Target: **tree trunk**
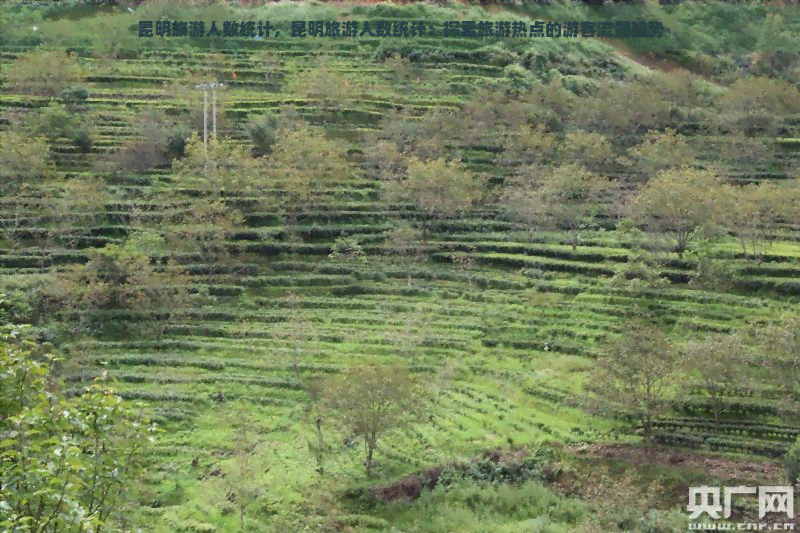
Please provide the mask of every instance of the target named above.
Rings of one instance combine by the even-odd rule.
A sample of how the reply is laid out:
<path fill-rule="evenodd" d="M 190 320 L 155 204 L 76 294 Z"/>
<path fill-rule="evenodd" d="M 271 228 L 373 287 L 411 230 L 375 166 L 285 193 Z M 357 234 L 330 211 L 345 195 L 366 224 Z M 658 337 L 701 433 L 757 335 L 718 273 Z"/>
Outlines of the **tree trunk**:
<path fill-rule="evenodd" d="M 652 423 L 651 417 L 648 415 L 643 418 L 643 427 L 645 435 L 647 447 L 649 452 L 652 453 L 654 450 L 653 446 Z"/>
<path fill-rule="evenodd" d="M 319 416 L 316 420 L 318 435 L 319 451 L 317 452 L 318 456 L 318 463 L 319 471 L 318 469 L 320 475 L 324 474 L 324 444 L 323 433 L 321 427 L 321 419 Z"/>
<path fill-rule="evenodd" d="M 367 477 L 371 477 L 372 473 L 373 454 L 376 440 L 374 436 L 365 436 L 366 460 L 365 464 Z"/>

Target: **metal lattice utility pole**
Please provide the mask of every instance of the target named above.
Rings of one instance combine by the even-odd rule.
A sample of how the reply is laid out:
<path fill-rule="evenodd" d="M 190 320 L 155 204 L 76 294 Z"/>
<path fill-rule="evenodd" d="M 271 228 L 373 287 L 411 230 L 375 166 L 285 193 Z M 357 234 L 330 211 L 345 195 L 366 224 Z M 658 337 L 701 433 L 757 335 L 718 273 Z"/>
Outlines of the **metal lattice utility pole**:
<path fill-rule="evenodd" d="M 208 138 L 207 134 L 208 126 L 208 90 L 211 89 L 212 93 L 212 108 L 213 134 L 215 141 L 217 137 L 216 100 L 216 91 L 224 89 L 226 85 L 216 82 L 199 84 L 194 87 L 197 89 L 202 89 L 204 94 L 204 116 L 203 135 L 205 159 L 205 164 L 206 172 L 208 169 Z"/>
<path fill-rule="evenodd" d="M 216 141 L 217 135 L 217 130 L 216 107 L 216 94 L 217 90 L 225 90 L 225 84 L 215 82 L 210 84 L 210 88 L 212 89 L 213 115 L 213 134 Z"/>

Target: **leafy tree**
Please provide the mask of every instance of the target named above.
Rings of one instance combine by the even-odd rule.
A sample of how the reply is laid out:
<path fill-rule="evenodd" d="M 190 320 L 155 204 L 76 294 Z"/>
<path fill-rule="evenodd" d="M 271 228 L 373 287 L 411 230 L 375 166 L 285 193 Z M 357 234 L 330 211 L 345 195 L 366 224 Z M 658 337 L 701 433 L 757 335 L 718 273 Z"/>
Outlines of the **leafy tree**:
<path fill-rule="evenodd" d="M 206 145 L 200 136 L 194 133 L 188 139 L 185 149 L 185 157 L 172 163 L 177 182 L 182 186 L 201 190 L 219 196 L 223 191 L 242 192 L 257 190 L 264 185 L 265 177 L 259 172 L 261 160 L 255 160 L 249 157 L 247 149 L 222 140 L 208 139 L 206 156 Z"/>
<path fill-rule="evenodd" d="M 115 523 L 120 524 L 129 508 L 133 485 L 142 476 L 148 444 L 156 430 L 141 405 L 131 406 L 117 397 L 101 377 L 74 399 L 64 395 L 63 385 L 53 371 L 56 359 L 27 343 L 14 342 L 4 339 L 0 345 L 0 432 L 0 527 L 5 531 L 34 532 L 84 531 L 95 533 L 112 530 Z"/>
<path fill-rule="evenodd" d="M 105 212 L 106 203 L 111 199 L 103 181 L 95 178 L 71 178 L 51 189 L 52 196 L 46 197 L 48 214 L 52 216 L 51 221 L 46 225 L 47 233 L 47 238 L 50 243 L 58 242 L 68 247 L 76 247 L 81 236 L 81 230 L 91 226 L 102 218 Z"/>
<path fill-rule="evenodd" d="M 724 94 L 725 90 L 711 82 L 702 76 L 683 70 L 678 69 L 667 72 L 656 70 L 650 73 L 648 77 L 643 80 L 653 95 L 659 95 L 663 101 L 669 102 L 681 110 L 692 112 L 696 110 L 712 108 L 717 102 L 720 95 Z"/>
<path fill-rule="evenodd" d="M 514 140 L 507 137 L 514 132 L 518 132 L 527 125 L 529 117 L 536 122 L 546 122 L 532 115 L 533 111 L 530 103 L 519 97 L 511 97 L 500 90 L 492 90 L 482 87 L 471 93 L 463 107 L 462 114 L 468 118 L 468 124 L 461 133 L 464 146 L 478 146 L 496 148 L 502 148 L 503 144 Z"/>
<path fill-rule="evenodd" d="M 74 86 L 66 89 L 59 95 L 61 102 L 67 105 L 83 104 L 89 98 L 89 92 L 85 87 L 79 86 Z"/>
<path fill-rule="evenodd" d="M 605 169 L 614 161 L 614 148 L 607 136 L 599 133 L 579 130 L 568 132 L 563 140 L 558 146 L 558 159 L 560 164 L 571 163 L 578 163 L 597 173 Z"/>
<path fill-rule="evenodd" d="M 690 287 L 706 291 L 715 291 L 725 293 L 731 290 L 736 284 L 738 273 L 735 264 L 724 258 L 715 257 L 711 245 L 711 240 L 707 238 L 699 238 L 689 252 L 696 257 L 697 265 L 689 283 Z"/>
<path fill-rule="evenodd" d="M 398 149 L 396 143 L 386 140 L 381 140 L 369 145 L 364 149 L 365 161 L 365 166 L 372 176 L 384 182 L 396 179 L 400 176 L 405 175 L 408 165 L 408 158 L 406 154 Z"/>
<path fill-rule="evenodd" d="M 321 129 L 312 127 L 304 123 L 296 121 L 281 129 L 280 139 L 275 143 L 269 156 L 251 158 L 244 147 L 220 140 L 208 139 L 208 158 L 202 140 L 196 135 L 192 136 L 186 146 L 186 156 L 173 164 L 178 184 L 184 187 L 203 190 L 219 201 L 223 192 L 259 192 L 257 202 L 263 206 L 285 208 L 293 218 L 300 208 L 306 207 L 349 177 L 351 166 L 346 158 L 346 147 L 341 143 L 327 139 Z"/>
<path fill-rule="evenodd" d="M 687 143 L 686 138 L 670 128 L 663 133 L 647 132 L 643 142 L 629 149 L 627 157 L 621 159 L 622 163 L 641 175 L 647 180 L 664 171 L 692 164 L 696 156 L 693 149 Z"/>
<path fill-rule="evenodd" d="M 666 408 L 665 400 L 676 368 L 677 356 L 675 349 L 659 328 L 640 319 L 635 319 L 623 328 L 620 338 L 609 347 L 603 356 L 599 358 L 591 377 L 592 389 L 614 409 L 630 414 L 641 424 L 648 446 L 653 447 L 653 421 L 656 416 L 665 412 Z"/>
<path fill-rule="evenodd" d="M 733 132 L 725 135 L 710 137 L 696 137 L 691 140 L 692 146 L 696 153 L 701 154 L 712 161 L 717 168 L 728 170 L 738 170 L 752 166 L 760 166 L 769 163 L 775 159 L 775 153 L 772 147 L 766 144 L 763 139 L 748 137 L 741 133 Z"/>
<path fill-rule="evenodd" d="M 744 370 L 746 350 L 741 338 L 735 334 L 711 334 L 699 341 L 689 341 L 681 347 L 682 356 L 689 375 L 694 377 L 699 381 L 687 384 L 691 388 L 686 393 L 691 393 L 693 388 L 698 384 L 709 397 L 714 413 L 715 418 L 718 422 L 724 408 L 726 389 L 736 385 L 744 386 L 747 382 Z"/>
<path fill-rule="evenodd" d="M 410 269 L 413 264 L 417 264 L 423 260 L 423 250 L 421 245 L 425 237 L 423 231 L 408 222 L 402 221 L 393 228 L 385 233 L 386 239 L 384 243 L 393 260 L 399 262 L 407 271 L 407 284 L 411 285 L 412 274 Z"/>
<path fill-rule="evenodd" d="M 583 97 L 578 99 L 581 105 L 571 113 L 570 122 L 574 128 L 600 132 L 615 137 L 622 145 L 630 146 L 650 130 L 657 130 L 670 124 L 669 112 L 671 104 L 664 100 L 645 80 L 619 82 L 615 80 L 598 84 L 598 89 L 592 97 Z"/>
<path fill-rule="evenodd" d="M 614 275 L 609 282 L 613 286 L 622 287 L 635 294 L 640 295 L 649 290 L 658 290 L 669 285 L 670 281 L 662 276 L 663 259 L 653 248 L 647 237 L 630 218 L 623 218 L 614 230 L 631 251 L 627 261 L 616 266 Z"/>
<path fill-rule="evenodd" d="M 404 427 L 420 417 L 425 409 L 425 397 L 423 388 L 406 368 L 380 365 L 362 365 L 346 369 L 340 374 L 327 380 L 324 385 L 322 394 L 325 403 L 338 417 L 342 424 L 363 439 L 366 453 L 366 474 L 371 477 L 374 452 L 379 438 L 390 431 Z"/>
<path fill-rule="evenodd" d="M 571 163 L 554 168 L 529 167 L 516 183 L 508 189 L 502 198 L 502 204 L 506 205 L 515 218 L 533 228 L 549 230 L 570 230 L 572 247 L 577 247 L 579 230 L 593 221 L 594 216 L 602 211 L 601 201 L 612 192 L 614 186 L 611 181 L 575 163 Z"/>
<path fill-rule="evenodd" d="M 29 93 L 42 96 L 56 97 L 66 89 L 79 83 L 83 77 L 82 69 L 73 56 L 64 51 L 45 51 L 37 50 L 18 57 L 6 72 L 6 85 L 13 90 L 11 91 Z"/>
<path fill-rule="evenodd" d="M 407 83 L 418 76 L 419 74 L 408 59 L 397 53 L 393 53 L 384 60 L 384 65 L 391 73 L 392 81 L 397 84 L 402 84 Z"/>
<path fill-rule="evenodd" d="M 422 212 L 437 218 L 447 218 L 455 216 L 467 210 L 482 197 L 483 180 L 466 169 L 460 161 L 454 160 L 449 162 L 441 158 L 425 162 L 413 156 L 409 163 L 405 178 L 384 183 L 382 189 L 383 198 L 389 202 L 406 201 L 414 202 Z"/>
<path fill-rule="evenodd" d="M 522 94 L 514 97 L 524 102 L 520 105 L 525 112 L 520 116 L 527 117 L 528 121 L 539 124 L 545 124 L 550 131 L 564 130 L 568 122 L 576 129 L 591 130 L 595 113 L 586 108 L 586 98 L 578 96 L 566 88 L 560 79 L 553 77 L 547 85 L 534 85 Z M 515 107 L 507 106 L 509 111 Z"/>
<path fill-rule="evenodd" d="M 366 143 L 368 147 L 365 151 L 367 167 L 372 170 L 382 179 L 396 179 L 404 173 L 412 156 L 424 161 L 440 158 L 451 159 L 457 155 L 456 150 L 459 141 L 463 139 L 465 130 L 469 129 L 465 124 L 462 114 L 447 110 L 436 110 L 425 114 L 421 120 L 414 117 L 404 115 L 392 110 L 381 120 L 379 132 L 367 136 Z"/>
<path fill-rule="evenodd" d="M 230 243 L 230 238 L 233 233 L 243 227 L 244 219 L 241 210 L 234 207 L 218 195 L 213 193 L 208 196 L 199 198 L 177 198 L 173 204 L 175 208 L 174 215 L 169 218 L 170 223 L 150 231 L 157 231 L 171 250 L 199 255 L 201 262 L 210 265 L 224 265 L 236 269 L 241 260 L 241 255 L 235 255 Z"/>
<path fill-rule="evenodd" d="M 310 99 L 323 106 L 336 106 L 341 105 L 347 101 L 356 97 L 358 86 L 347 77 L 336 70 L 337 65 L 326 59 L 320 59 L 311 68 L 298 71 L 291 75 L 287 83 L 287 92 L 301 98 Z"/>
<path fill-rule="evenodd" d="M 252 152 L 254 156 L 258 157 L 272 154 L 272 150 L 278 139 L 279 124 L 278 119 L 275 115 L 265 114 L 251 117 L 248 127 L 248 133 L 253 146 Z"/>
<path fill-rule="evenodd" d="M 0 180 L 2 184 L 0 188 L 7 193 L 11 190 L 19 191 L 18 185 L 24 184 L 29 186 L 53 178 L 55 174 L 55 166 L 50 158 L 50 148 L 46 139 L 42 137 L 32 137 L 23 132 L 11 128 L 0 133 Z"/>
<path fill-rule="evenodd" d="M 720 119 L 725 121 L 726 130 L 733 129 L 734 132 L 750 137 L 758 135 L 775 136 L 780 125 L 780 117 L 800 112 L 800 93 L 794 85 L 785 80 L 771 78 L 767 76 L 749 76 L 737 80 L 730 84 L 720 99 L 721 114 Z"/>
<path fill-rule="evenodd" d="M 239 401 L 230 405 L 227 423 L 233 429 L 230 441 L 232 449 L 231 458 L 220 465 L 224 474 L 216 480 L 221 494 L 225 495 L 225 504 L 233 504 L 238 515 L 240 532 L 248 531 L 247 524 L 248 514 L 256 504 L 267 492 L 262 476 L 270 470 L 258 448 L 263 442 L 263 431 L 252 411 L 252 407 Z"/>
<path fill-rule="evenodd" d="M 540 165 L 549 164 L 554 161 L 558 147 L 557 139 L 551 134 L 546 131 L 544 126 L 540 125 L 534 128 L 527 125 L 523 125 L 508 132 L 504 137 L 502 160 L 503 164 L 519 165 L 523 166 L 530 165 Z"/>
<path fill-rule="evenodd" d="M 765 76 L 751 77 L 737 79 L 721 97 L 720 104 L 723 110 L 729 113 L 766 113 L 781 116 L 800 112 L 800 91 L 790 83 L 780 79 L 772 79 Z"/>
<path fill-rule="evenodd" d="M 334 261 L 353 262 L 357 262 L 366 263 L 366 257 L 362 247 L 357 236 L 350 236 L 348 237 L 342 236 L 337 238 L 328 257 Z"/>
<path fill-rule="evenodd" d="M 167 117 L 162 111 L 151 111 L 133 116 L 130 121 L 130 126 L 134 133 L 134 138 L 125 141 L 117 151 L 110 155 L 107 164 L 111 173 L 140 172 L 146 172 L 150 169 L 168 164 L 174 159 L 184 156 L 190 130 L 188 125 L 172 118 Z"/>
<path fill-rule="evenodd" d="M 181 268 L 174 264 L 168 264 L 164 267 L 151 264 L 149 253 L 155 246 L 151 239 L 155 236 L 140 233 L 130 238 L 122 245 L 110 244 L 101 249 L 88 249 L 89 261 L 85 264 L 71 265 L 63 271 L 51 274 L 51 281 L 40 286 L 41 303 L 45 311 L 49 308 L 71 310 L 66 318 L 92 322 L 103 319 L 102 310 L 128 310 L 151 319 L 152 313 L 161 312 L 177 314 L 193 300 L 188 290 L 188 278 Z M 151 333 L 163 331 L 164 324 L 160 321 L 146 320 L 138 324 L 142 330 Z"/>
<path fill-rule="evenodd" d="M 664 171 L 648 182 L 633 201 L 630 207 L 635 220 L 654 231 L 671 235 L 675 243 L 674 251 L 682 258 L 690 241 L 697 235 L 696 231 L 701 228 L 712 230 L 725 223 L 725 213 L 717 199 L 719 195 L 727 192 L 719 175 L 711 170 L 699 170 L 686 167 Z"/>
<path fill-rule="evenodd" d="M 297 209 L 308 204 L 318 198 L 321 193 L 333 189 L 350 176 L 352 169 L 346 158 L 347 147 L 342 143 L 326 138 L 324 132 L 321 128 L 304 125 L 283 132 L 268 160 L 265 176 L 280 193 L 280 203 L 291 209 Z"/>
<path fill-rule="evenodd" d="M 74 145 L 80 149 L 82 153 L 90 153 L 93 145 L 92 138 L 96 131 L 94 118 L 90 113 L 80 112 L 72 106 L 67 106 L 59 102 L 51 102 L 49 106 L 39 111 L 34 117 L 28 128 L 34 136 L 46 136 L 52 143 L 62 137 L 71 139 Z"/>
<path fill-rule="evenodd" d="M 779 391 L 782 397 L 782 403 L 793 411 L 795 419 L 800 419 L 800 316 L 793 314 L 789 314 L 773 322 L 763 325 L 756 325 L 745 328 L 742 333 L 748 345 L 754 347 L 756 356 L 762 363 L 765 369 L 764 384 Z"/>
<path fill-rule="evenodd" d="M 730 222 L 742 247 L 743 252 L 751 255 L 756 262 L 760 262 L 773 243 L 773 231 L 777 223 L 790 217 L 794 209 L 791 200 L 791 193 L 784 188 L 768 182 L 757 184 L 746 185 L 736 190 L 735 199 L 735 204 L 727 213 L 730 218 Z"/>

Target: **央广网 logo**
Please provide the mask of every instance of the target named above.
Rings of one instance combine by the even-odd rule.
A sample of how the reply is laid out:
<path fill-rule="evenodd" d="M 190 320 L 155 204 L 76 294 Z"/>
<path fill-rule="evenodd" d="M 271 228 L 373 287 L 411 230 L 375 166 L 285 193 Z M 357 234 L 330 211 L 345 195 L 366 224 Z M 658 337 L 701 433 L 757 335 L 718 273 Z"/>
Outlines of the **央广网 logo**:
<path fill-rule="evenodd" d="M 793 486 L 768 486 L 752 487 L 742 486 L 721 488 L 719 487 L 701 486 L 689 488 L 689 502 L 688 507 L 690 523 L 689 530 L 721 531 L 726 530 L 774 531 L 794 531 L 794 522 L 742 522 L 736 523 L 724 522 L 693 522 L 706 517 L 712 520 L 725 520 L 731 517 L 731 506 L 733 495 L 758 495 L 759 520 L 764 520 L 768 514 L 780 514 L 789 519 L 794 519 Z"/>

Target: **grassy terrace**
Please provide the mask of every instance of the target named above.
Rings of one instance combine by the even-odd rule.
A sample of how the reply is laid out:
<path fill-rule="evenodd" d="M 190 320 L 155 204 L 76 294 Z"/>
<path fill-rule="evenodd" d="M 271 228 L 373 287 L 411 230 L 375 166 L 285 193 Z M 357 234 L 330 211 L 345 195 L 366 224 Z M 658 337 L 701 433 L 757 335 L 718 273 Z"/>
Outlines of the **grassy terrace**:
<path fill-rule="evenodd" d="M 338 184 L 290 229 L 275 212 L 247 212 L 245 227 L 230 235 L 226 244 L 242 255 L 235 269 L 209 263 L 199 254 L 153 252 L 153 257 L 177 257 L 206 303 L 165 322 L 161 337 L 151 339 L 127 334 L 124 326 L 148 319 L 126 309 L 104 312 L 118 330 L 72 339 L 61 347 L 70 364 L 69 387 L 78 387 L 107 369 L 119 380 L 115 387 L 122 397 L 152 404 L 165 431 L 157 437 L 148 503 L 140 511 L 151 532 L 238 532 L 237 513 L 226 513 L 218 472 L 232 456 L 237 420 L 255 416 L 270 467 L 257 475 L 263 512 L 254 524 L 270 523 L 305 502 L 318 477 L 308 443 L 317 439 L 305 386 L 309 379 L 364 362 L 403 363 L 438 391 L 426 423 L 381 439 L 375 461 L 381 483 L 387 484 L 412 472 L 477 455 L 488 448 L 534 445 L 550 440 L 574 446 L 597 442 L 638 442 L 637 435 L 619 434 L 620 422 L 587 412 L 585 382 L 596 357 L 617 337 L 634 309 L 646 310 L 670 326 L 670 337 L 682 340 L 732 331 L 750 321 L 776 319 L 800 303 L 800 228 L 792 221 L 769 228 L 777 242 L 756 265 L 732 239 L 713 243 L 713 253 L 738 274 L 729 291 L 699 290 L 689 284 L 699 264 L 695 255 L 671 256 L 660 267 L 670 286 L 637 293 L 608 283 L 610 278 L 637 253 L 610 229 L 585 231 L 574 248 L 562 232 L 541 231 L 532 236 L 494 204 L 434 226 L 422 260 L 398 263 L 383 236 L 398 220 L 425 220 L 411 204 L 387 206 L 379 197 L 380 184 L 359 173 Z M 301 117 L 325 128 L 328 136 L 349 143 L 348 160 L 360 166 L 366 138 L 394 108 L 420 114 L 436 108 L 461 109 L 467 101 L 464 89 L 509 84 L 502 60 L 490 60 L 486 47 L 469 40 L 420 40 L 414 45 L 432 56 L 412 64 L 422 82 L 399 81 L 381 54 L 403 43 L 361 39 L 355 44 L 312 45 L 278 38 L 255 48 L 148 50 L 131 59 L 80 59 L 90 73 L 83 81 L 90 94 L 82 105 L 98 117 L 91 153 L 80 153 L 67 138 L 52 142 L 53 158 L 60 177 L 102 177 L 116 198 L 91 225 L 79 229 L 74 245 L 44 241 L 45 230 L 56 222 L 28 203 L 13 211 L 24 238 L 0 245 L 0 287 L 17 287 L 88 259 L 88 249 L 123 242 L 132 232 L 126 221 L 131 212 L 145 210 L 148 224 L 169 224 L 167 215 L 176 209 L 165 193 L 176 190 L 170 166 L 108 178 L 94 164 L 138 135 L 129 120 L 149 109 L 175 110 L 183 104 L 164 86 L 194 70 L 219 72 L 229 87 L 220 97 L 225 123 L 218 135 L 232 143 L 247 144 L 250 117 L 294 106 Z M 677 450 L 687 447 L 758 457 L 774 457 L 786 451 L 800 434 L 762 387 L 739 387 L 722 397 L 730 415 L 717 424 L 701 391 L 675 402 L 672 414 L 657 421 L 658 441 Z M 800 160 L 800 116 L 784 116 L 774 135 L 756 137 L 775 155 L 769 163 L 730 167 L 727 179 L 738 184 L 784 181 Z M 329 73 L 374 84 L 372 92 L 331 105 L 293 94 L 285 82 L 300 71 L 317 69 L 324 54 Z M 332 447 L 326 461 L 326 475 L 353 490 L 365 487 L 361 449 L 332 425 L 325 434 Z M 424 531 L 405 508 L 367 509 L 348 503 L 339 512 L 352 531 Z M 607 54 L 629 75 L 643 75 L 649 69 L 616 51 L 613 44 L 592 41 L 569 48 L 571 55 Z M 469 168 L 501 178 L 509 174 L 496 150 L 473 148 L 460 154 Z M 524 520 L 486 518 L 481 530 L 450 517 L 438 531 L 553 531 L 524 526 Z M 0 113 L 30 116 L 50 100 L 1 89 Z M 366 255 L 365 262 L 328 257 L 340 237 L 357 237 Z M 30 48 L 8 43 L 0 49 L 0 70 L 5 72 Z M 63 308 L 52 320 L 67 319 L 71 310 Z M 264 68 L 264 49 L 272 52 L 271 66 Z M 249 197 L 233 195 L 225 199 L 232 205 Z M 673 38 L 689 42 L 696 29 Z M 595 19 L 581 9 L 573 19 Z M 709 163 L 716 161 L 712 151 L 702 156 Z"/>

